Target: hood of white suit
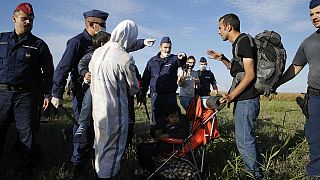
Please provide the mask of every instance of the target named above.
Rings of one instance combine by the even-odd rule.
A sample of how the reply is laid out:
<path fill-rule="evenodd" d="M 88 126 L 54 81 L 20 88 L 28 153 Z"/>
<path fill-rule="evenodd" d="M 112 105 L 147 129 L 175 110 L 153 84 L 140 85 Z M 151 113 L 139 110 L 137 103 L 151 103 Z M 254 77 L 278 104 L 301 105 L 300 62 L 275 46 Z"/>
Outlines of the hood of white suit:
<path fill-rule="evenodd" d="M 132 47 L 133 43 L 137 40 L 138 32 L 138 28 L 136 24 L 133 21 L 129 20 L 124 20 L 118 24 L 112 32 L 111 35 L 110 42 L 114 42 L 119 44 L 119 45 L 125 49 L 128 49 Z"/>

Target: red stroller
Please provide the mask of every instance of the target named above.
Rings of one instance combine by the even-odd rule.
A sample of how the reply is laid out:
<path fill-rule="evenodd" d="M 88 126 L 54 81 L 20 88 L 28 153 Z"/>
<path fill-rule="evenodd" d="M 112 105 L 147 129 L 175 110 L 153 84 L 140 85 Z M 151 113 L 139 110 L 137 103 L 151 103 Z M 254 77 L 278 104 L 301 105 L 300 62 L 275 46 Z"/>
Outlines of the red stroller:
<path fill-rule="evenodd" d="M 208 143 L 214 139 L 220 136 L 218 129 L 218 125 L 217 118 L 216 114 L 224 107 L 224 104 L 220 104 L 219 100 L 221 96 L 209 96 L 203 97 L 195 96 L 191 101 L 187 111 L 187 117 L 192 123 L 192 129 L 190 135 L 185 139 L 164 138 L 160 138 L 159 141 L 165 142 L 171 144 L 181 144 L 180 148 L 174 149 L 167 159 L 156 159 L 156 161 L 163 161 L 156 170 L 156 171 L 151 174 L 148 179 L 157 173 L 161 176 L 167 177 L 167 179 L 201 179 L 200 173 L 203 169 L 204 155 L 205 148 L 202 148 L 201 157 L 201 166 L 200 170 L 199 170 L 195 156 L 195 150 L 204 145 Z M 189 169 L 184 168 L 180 168 L 182 174 L 177 176 L 173 175 L 168 175 L 168 171 L 161 171 L 161 169 L 168 165 L 171 159 L 182 161 L 188 164 Z M 191 156 L 192 162 L 185 158 L 187 154 Z M 165 169 L 173 170 L 170 167 Z"/>

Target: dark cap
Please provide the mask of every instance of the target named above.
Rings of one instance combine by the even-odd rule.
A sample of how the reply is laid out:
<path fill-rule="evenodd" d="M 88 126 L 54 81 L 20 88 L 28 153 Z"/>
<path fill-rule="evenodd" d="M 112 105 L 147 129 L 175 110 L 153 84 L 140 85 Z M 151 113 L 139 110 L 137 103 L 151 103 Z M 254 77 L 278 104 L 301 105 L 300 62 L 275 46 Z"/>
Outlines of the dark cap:
<path fill-rule="evenodd" d="M 200 60 L 200 62 L 207 62 L 206 58 L 205 57 L 201 57 Z"/>
<path fill-rule="evenodd" d="M 169 37 L 163 37 L 160 43 L 160 45 L 163 43 L 171 43 L 171 41 Z"/>
<path fill-rule="evenodd" d="M 15 11 L 19 10 L 25 13 L 30 16 L 34 16 L 34 14 L 33 9 L 31 4 L 29 3 L 23 2 L 25 3 L 21 3 L 16 7 Z"/>
<path fill-rule="evenodd" d="M 309 5 L 309 9 L 312 9 L 320 5 L 320 0 L 311 0 Z"/>
<path fill-rule="evenodd" d="M 96 17 L 104 20 L 105 21 L 108 17 L 109 14 L 105 12 L 98 10 L 89 10 L 91 11 L 84 12 L 83 15 L 85 19 L 88 17 Z"/>

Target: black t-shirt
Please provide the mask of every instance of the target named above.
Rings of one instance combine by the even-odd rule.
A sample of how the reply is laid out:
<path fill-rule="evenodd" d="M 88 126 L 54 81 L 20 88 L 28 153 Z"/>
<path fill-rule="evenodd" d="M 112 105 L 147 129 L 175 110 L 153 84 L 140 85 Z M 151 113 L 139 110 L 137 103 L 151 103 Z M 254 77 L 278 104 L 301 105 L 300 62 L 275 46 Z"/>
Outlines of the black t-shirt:
<path fill-rule="evenodd" d="M 256 71 L 256 55 L 257 53 L 256 46 L 253 41 L 253 38 L 252 40 L 253 44 L 252 45 L 249 38 L 246 34 L 242 33 L 237 38 L 232 45 L 233 49 L 232 47 L 233 58 L 230 72 L 233 77 L 239 72 L 244 72 L 244 69 L 241 63 L 243 64 L 243 58 L 250 58 L 254 59 L 255 69 L 255 73 Z M 250 99 L 254 98 L 258 96 L 255 92 L 254 84 L 255 80 L 248 85 L 246 89 L 241 92 L 236 98 L 236 100 L 243 100 Z M 237 57 L 239 61 L 236 61 Z M 237 45 L 237 50 L 236 48 Z"/>

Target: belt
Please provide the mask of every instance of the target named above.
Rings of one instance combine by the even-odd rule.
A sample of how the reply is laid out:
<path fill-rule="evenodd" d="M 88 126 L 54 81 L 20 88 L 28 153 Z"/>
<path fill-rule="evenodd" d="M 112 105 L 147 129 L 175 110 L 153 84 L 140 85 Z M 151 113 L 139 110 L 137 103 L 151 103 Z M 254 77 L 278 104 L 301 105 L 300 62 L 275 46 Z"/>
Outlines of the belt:
<path fill-rule="evenodd" d="M 307 94 L 315 96 L 320 96 L 320 89 L 316 89 L 312 87 L 308 86 L 307 90 Z"/>
<path fill-rule="evenodd" d="M 13 91 L 19 91 L 26 90 L 26 88 L 15 86 L 4 84 L 0 84 L 0 90 Z"/>

